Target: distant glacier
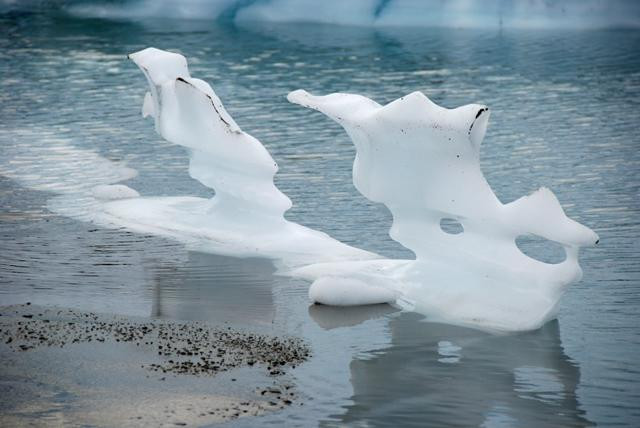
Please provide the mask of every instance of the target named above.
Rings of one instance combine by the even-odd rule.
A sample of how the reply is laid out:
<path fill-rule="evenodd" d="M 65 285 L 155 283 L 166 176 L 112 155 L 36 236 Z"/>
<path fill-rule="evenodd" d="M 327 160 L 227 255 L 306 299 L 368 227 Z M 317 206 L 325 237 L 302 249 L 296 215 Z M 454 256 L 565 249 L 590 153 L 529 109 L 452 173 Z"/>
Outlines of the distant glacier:
<path fill-rule="evenodd" d="M 0 12 L 20 10 L 60 10 L 77 16 L 116 19 L 140 19 L 158 17 L 217 20 L 231 22 L 299 22 L 367 26 L 404 26 L 478 28 L 572 28 L 576 29 L 599 28 L 640 28 L 640 1 L 633 0 L 393 0 L 195 0 L 0 0 Z"/>

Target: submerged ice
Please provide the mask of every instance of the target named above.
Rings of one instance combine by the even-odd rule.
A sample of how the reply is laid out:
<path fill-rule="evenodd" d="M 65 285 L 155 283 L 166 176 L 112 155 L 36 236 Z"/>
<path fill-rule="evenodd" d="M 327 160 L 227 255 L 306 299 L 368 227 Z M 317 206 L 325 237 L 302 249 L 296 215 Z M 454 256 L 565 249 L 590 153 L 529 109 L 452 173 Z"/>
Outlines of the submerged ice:
<path fill-rule="evenodd" d="M 543 188 L 506 205 L 499 201 L 480 170 L 479 156 L 490 113 L 486 106 L 473 104 L 453 109 L 442 108 L 417 91 L 383 106 L 363 96 L 341 93 L 315 97 L 300 89 L 288 95 L 290 101 L 320 111 L 340 124 L 352 139 L 357 151 L 353 167 L 353 184 L 367 199 L 385 204 L 394 216 L 389 236 L 415 253 L 416 260 L 393 263 L 374 261 L 311 266 L 299 269 L 298 273 L 316 281 L 311 288 L 317 301 L 330 304 L 343 284 L 359 296 L 380 295 L 380 287 L 388 289 L 398 302 L 439 320 L 509 330 L 524 330 L 538 327 L 554 316 L 557 303 L 568 285 L 580 279 L 582 273 L 578 261 L 579 247 L 597 244 L 599 238 L 593 231 L 567 217 L 557 199 L 549 189 Z M 566 257 L 562 263 L 550 264 L 531 258 L 520 251 L 515 242 L 520 235 L 535 235 L 562 244 Z M 444 220 L 460 226 L 457 234 L 442 228 Z"/>

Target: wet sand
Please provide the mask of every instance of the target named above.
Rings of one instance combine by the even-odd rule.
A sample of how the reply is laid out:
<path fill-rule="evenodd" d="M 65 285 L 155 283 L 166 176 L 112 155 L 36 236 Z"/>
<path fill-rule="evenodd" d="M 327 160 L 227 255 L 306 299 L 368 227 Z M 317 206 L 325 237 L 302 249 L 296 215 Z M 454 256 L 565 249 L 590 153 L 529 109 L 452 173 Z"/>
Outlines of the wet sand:
<path fill-rule="evenodd" d="M 297 394 L 290 372 L 310 357 L 309 347 L 298 338 L 278 337 L 235 330 L 230 327 L 213 327 L 204 323 L 166 321 L 98 314 L 68 309 L 25 304 L 0 307 L 0 394 L 3 398 L 0 408 L 0 426 L 78 426 L 83 425 L 106 426 L 197 426 L 213 424 L 238 418 L 255 416 L 304 404 Z"/>

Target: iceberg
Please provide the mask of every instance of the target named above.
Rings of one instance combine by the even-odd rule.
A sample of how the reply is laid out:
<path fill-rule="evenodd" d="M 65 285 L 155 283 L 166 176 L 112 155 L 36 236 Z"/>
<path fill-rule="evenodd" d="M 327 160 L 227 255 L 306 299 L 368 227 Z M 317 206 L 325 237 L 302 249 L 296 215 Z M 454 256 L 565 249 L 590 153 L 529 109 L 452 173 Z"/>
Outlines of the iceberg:
<path fill-rule="evenodd" d="M 415 92 L 383 106 L 363 96 L 341 93 L 315 97 L 301 89 L 288 94 L 289 101 L 322 112 L 344 128 L 356 147 L 356 155 L 353 166 L 353 182 L 358 191 L 370 200 L 385 204 L 394 216 L 389 236 L 415 253 L 416 259 L 412 261 L 379 260 L 310 265 L 299 269 L 295 273 L 315 281 L 311 286 L 312 298 L 321 303 L 333 304 L 338 299 L 365 304 L 383 301 L 395 302 L 439 320 L 497 330 L 527 330 L 537 328 L 555 316 L 558 302 L 568 285 L 580 279 L 582 273 L 578 261 L 579 248 L 597 244 L 599 238 L 593 231 L 566 216 L 558 200 L 549 189 L 543 188 L 507 204 L 501 203 L 482 174 L 479 162 L 480 148 L 487 128 L 490 112 L 487 106 L 475 104 L 449 109 L 438 106 L 420 92 Z M 516 245 L 516 238 L 522 235 L 534 235 L 561 244 L 565 252 L 565 260 L 556 264 L 545 263 L 525 255 Z M 445 227 L 446 222 L 457 225 L 455 232 Z M 342 288 L 350 288 L 350 298 L 345 297 Z"/>
<path fill-rule="evenodd" d="M 582 274 L 578 261 L 579 248 L 598 243 L 598 236 L 590 229 L 567 217 L 555 195 L 545 187 L 505 205 L 497 198 L 480 170 L 479 157 L 490 114 L 488 106 L 472 104 L 453 109 L 442 108 L 417 91 L 383 106 L 363 96 L 351 94 L 311 95 L 301 89 L 288 94 L 289 101 L 320 111 L 342 125 L 357 148 L 352 172 L 354 185 L 368 199 L 386 205 L 393 215 L 390 237 L 415 253 L 415 260 L 391 260 L 341 243 L 325 234 L 286 220 L 283 216 L 292 203 L 272 182 L 279 167 L 262 144 L 240 129 L 208 83 L 190 76 L 185 58 L 178 54 L 150 48 L 129 55 L 146 76 L 149 87 L 142 106 L 142 116 L 153 118 L 157 133 L 169 142 L 188 148 L 190 157 L 189 174 L 216 193 L 213 198 L 176 197 L 148 198 L 122 188 L 98 189 L 104 200 L 104 212 L 116 223 L 137 230 L 177 237 L 219 254 L 243 256 L 257 255 L 277 260 L 280 273 L 312 280 L 309 291 L 310 301 L 336 307 L 388 303 L 426 315 L 428 319 L 492 330 L 515 331 L 536 329 L 556 316 L 558 303 L 568 285 L 580 279 Z M 525 255 L 516 244 L 517 237 L 533 235 L 562 245 L 566 259 L 554 265 Z M 112 194 L 123 198 L 109 200 Z"/>
<path fill-rule="evenodd" d="M 185 147 L 189 154 L 189 174 L 216 193 L 212 198 L 184 196 L 160 197 L 143 196 L 121 182 L 135 176 L 136 171 L 91 152 L 77 149 L 63 141 L 45 146 L 52 161 L 39 167 L 50 172 L 60 171 L 60 156 L 75 158 L 72 174 L 34 175 L 27 166 L 39 144 L 28 147 L 0 170 L 28 186 L 60 194 L 47 203 L 51 211 L 97 224 L 164 236 L 186 243 L 189 248 L 228 256 L 269 258 L 281 274 L 310 280 L 310 301 L 338 307 L 386 303 L 425 315 L 426 319 L 494 331 L 520 331 L 537 329 L 556 315 L 559 302 L 568 285 L 580 279 L 579 248 L 599 243 L 597 234 L 568 217 L 550 189 L 544 188 L 504 205 L 493 192 L 480 170 L 479 157 L 490 114 L 488 106 L 473 104 L 449 110 L 435 104 L 418 91 L 383 106 L 363 96 L 351 94 L 311 95 L 301 89 L 288 94 L 289 101 L 320 111 L 342 125 L 357 148 L 353 166 L 353 185 L 368 199 L 386 205 L 394 216 L 389 235 L 416 255 L 414 260 L 393 260 L 341 243 L 328 235 L 283 218 L 292 203 L 272 182 L 279 166 L 258 140 L 241 130 L 207 82 L 191 77 L 183 55 L 150 48 L 129 55 L 145 76 L 150 90 L 144 96 L 142 115 L 153 119 L 156 132 L 168 142 Z M 531 235 L 560 244 L 566 253 L 563 262 L 551 264 L 527 256 L 516 246 L 516 238 Z"/>
<path fill-rule="evenodd" d="M 242 131 L 208 83 L 190 76 L 186 60 L 182 55 L 153 48 L 148 48 L 128 56 L 145 74 L 150 89 L 144 97 L 142 116 L 153 118 L 156 132 L 171 143 L 188 148 L 190 158 L 189 175 L 215 192 L 212 199 L 193 197 L 138 197 L 134 190 L 121 188 L 97 189 L 93 193 L 108 201 L 103 203 L 99 222 L 121 225 L 136 231 L 163 235 L 183 241 L 195 248 L 220 254 L 246 257 L 258 255 L 278 260 L 284 268 L 317 261 L 356 260 L 375 258 L 373 253 L 351 247 L 332 238 L 326 234 L 286 220 L 283 215 L 292 205 L 290 199 L 276 188 L 272 180 L 279 167 L 265 148 L 257 139 Z"/>

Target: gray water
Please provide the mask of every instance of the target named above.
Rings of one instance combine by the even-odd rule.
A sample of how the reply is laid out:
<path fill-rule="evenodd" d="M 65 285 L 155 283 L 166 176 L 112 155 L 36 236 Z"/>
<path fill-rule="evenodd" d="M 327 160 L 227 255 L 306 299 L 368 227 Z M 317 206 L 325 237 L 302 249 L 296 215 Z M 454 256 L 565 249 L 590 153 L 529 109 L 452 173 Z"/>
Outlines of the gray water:
<path fill-rule="evenodd" d="M 256 25 L 239 27 L 203 21 L 148 20 L 134 23 L 15 13 L 0 16 L 0 304 L 31 302 L 155 318 L 231 323 L 262 331 L 303 337 L 312 345 L 314 358 L 293 373 L 306 404 L 256 420 L 233 422 L 229 425 L 350 426 L 640 426 L 640 262 L 640 131 L 640 31 L 482 31 L 451 29 L 374 29 L 313 25 Z M 237 259 L 187 251 L 181 244 L 124 230 L 110 230 L 53 214 L 46 207 L 55 190 L 72 191 L 79 181 L 91 180 L 90 152 L 137 169 L 138 176 L 124 183 L 147 195 L 210 195 L 210 191 L 188 177 L 186 151 L 161 140 L 138 114 L 147 82 L 125 55 L 148 46 L 179 51 L 189 59 L 192 75 L 210 82 L 240 126 L 263 142 L 280 166 L 275 184 L 295 202 L 287 218 L 324 231 L 344 242 L 394 258 L 412 255 L 387 236 L 391 214 L 382 206 L 368 202 L 353 188 L 350 171 L 355 149 L 342 129 L 321 115 L 287 103 L 285 95 L 298 87 L 315 93 L 355 92 L 385 103 L 418 89 L 446 108 L 474 102 L 490 105 L 493 112 L 481 156 L 482 169 L 499 198 L 507 203 L 545 184 L 555 192 L 568 215 L 596 230 L 601 245 L 582 251 L 584 278 L 564 295 L 558 319 L 534 332 L 500 337 L 469 329 L 423 322 L 417 314 L 401 313 L 386 307 L 339 309 L 308 306 L 305 282 L 277 277 L 269 260 Z"/>

